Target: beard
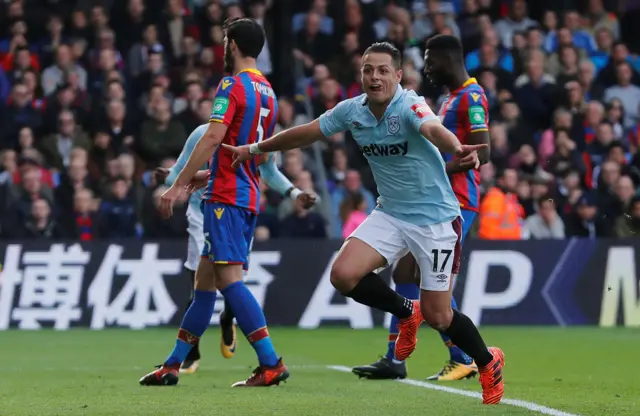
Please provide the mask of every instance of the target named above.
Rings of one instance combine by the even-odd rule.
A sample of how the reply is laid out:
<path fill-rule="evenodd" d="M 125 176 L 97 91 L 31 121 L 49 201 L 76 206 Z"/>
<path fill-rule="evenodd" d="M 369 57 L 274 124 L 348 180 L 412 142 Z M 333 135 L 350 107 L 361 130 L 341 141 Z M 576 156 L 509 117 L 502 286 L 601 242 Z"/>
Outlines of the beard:
<path fill-rule="evenodd" d="M 225 73 L 232 74 L 233 74 L 233 62 L 231 49 L 229 45 L 227 45 L 225 49 L 224 58 L 224 65 L 223 69 Z"/>

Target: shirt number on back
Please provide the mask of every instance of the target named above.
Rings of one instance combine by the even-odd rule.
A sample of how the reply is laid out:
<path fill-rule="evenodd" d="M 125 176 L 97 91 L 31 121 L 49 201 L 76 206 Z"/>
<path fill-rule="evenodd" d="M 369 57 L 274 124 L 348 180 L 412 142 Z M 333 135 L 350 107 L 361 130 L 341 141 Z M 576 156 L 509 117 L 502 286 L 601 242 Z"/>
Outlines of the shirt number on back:
<path fill-rule="evenodd" d="M 260 117 L 257 129 L 257 133 L 258 137 L 257 138 L 256 143 L 262 141 L 264 137 L 264 133 L 263 122 L 266 117 L 270 114 L 270 109 L 260 107 Z"/>

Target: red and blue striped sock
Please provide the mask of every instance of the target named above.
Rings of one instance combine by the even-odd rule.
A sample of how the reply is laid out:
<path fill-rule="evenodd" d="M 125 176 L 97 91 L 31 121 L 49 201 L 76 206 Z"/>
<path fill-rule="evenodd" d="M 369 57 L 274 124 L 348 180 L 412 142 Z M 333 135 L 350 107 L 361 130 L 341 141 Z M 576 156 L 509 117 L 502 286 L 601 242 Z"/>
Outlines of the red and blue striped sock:
<path fill-rule="evenodd" d="M 178 334 L 174 348 L 170 355 L 164 363 L 169 366 L 182 363 L 193 346 L 198 343 L 200 338 L 210 323 L 214 310 L 216 295 L 216 291 L 207 291 L 195 290 L 194 293 L 193 301 L 184 316 Z"/>
<path fill-rule="evenodd" d="M 259 304 L 251 292 L 243 282 L 239 281 L 231 284 L 225 288 L 221 290 L 221 292 L 230 306 L 236 318 L 237 324 L 245 335 L 257 354 L 259 363 L 263 365 L 272 367 L 277 365 L 279 359 L 276 353 L 268 331 L 264 314 Z"/>

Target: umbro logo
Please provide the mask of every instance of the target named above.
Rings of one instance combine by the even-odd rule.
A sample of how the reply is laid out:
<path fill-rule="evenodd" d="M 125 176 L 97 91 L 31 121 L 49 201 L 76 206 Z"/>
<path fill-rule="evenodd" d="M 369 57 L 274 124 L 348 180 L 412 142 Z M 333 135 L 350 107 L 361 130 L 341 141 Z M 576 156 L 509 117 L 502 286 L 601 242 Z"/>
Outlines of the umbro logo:
<path fill-rule="evenodd" d="M 447 281 L 448 277 L 446 274 L 439 274 L 441 275 L 437 275 L 436 278 L 438 283 L 443 283 Z"/>
<path fill-rule="evenodd" d="M 355 129 L 362 129 L 362 124 L 357 121 L 353 121 L 352 124 Z"/>

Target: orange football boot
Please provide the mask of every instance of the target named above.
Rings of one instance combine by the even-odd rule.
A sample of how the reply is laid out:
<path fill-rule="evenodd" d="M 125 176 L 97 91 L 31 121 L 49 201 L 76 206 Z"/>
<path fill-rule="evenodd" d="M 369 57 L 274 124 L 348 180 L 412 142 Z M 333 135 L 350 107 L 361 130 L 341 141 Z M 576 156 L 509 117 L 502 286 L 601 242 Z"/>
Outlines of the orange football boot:
<path fill-rule="evenodd" d="M 417 335 L 418 329 L 424 320 L 423 316 L 420 309 L 420 300 L 413 300 L 413 313 L 410 317 L 400 320 L 398 327 L 398 334 L 395 346 L 395 359 L 401 361 L 407 360 L 415 349 L 417 344 Z"/>
<path fill-rule="evenodd" d="M 255 369 L 252 374 L 247 380 L 234 383 L 231 387 L 266 387 L 279 384 L 289 378 L 289 373 L 287 368 L 283 363 L 281 358 L 275 367 L 260 366 Z"/>
<path fill-rule="evenodd" d="M 487 366 L 478 368 L 480 376 L 479 378 L 482 388 L 483 404 L 498 404 L 504 396 L 504 383 L 503 379 L 504 355 L 501 349 L 495 347 L 487 348 L 494 358 Z"/>

